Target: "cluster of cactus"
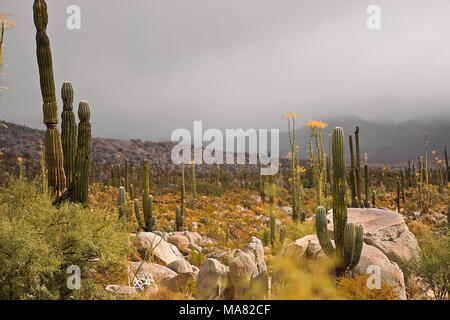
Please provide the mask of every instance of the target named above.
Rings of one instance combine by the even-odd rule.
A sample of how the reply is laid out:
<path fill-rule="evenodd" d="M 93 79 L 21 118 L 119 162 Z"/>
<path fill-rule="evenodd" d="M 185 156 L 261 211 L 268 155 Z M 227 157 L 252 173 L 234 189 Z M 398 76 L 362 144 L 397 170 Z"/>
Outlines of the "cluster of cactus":
<path fill-rule="evenodd" d="M 326 126 L 326 124 L 320 121 L 311 121 L 306 125 L 310 127 L 309 151 L 310 155 L 309 164 L 312 172 L 314 183 L 316 187 L 316 196 L 317 206 L 321 206 L 322 204 L 324 185 L 326 185 L 326 159 L 323 144 L 323 130 Z M 315 145 L 315 151 L 313 150 Z"/>
<path fill-rule="evenodd" d="M 66 187 L 66 179 L 63 164 L 63 153 L 60 133 L 57 127 L 58 122 L 57 105 L 54 76 L 50 43 L 46 30 L 48 22 L 47 3 L 43 0 L 35 0 L 33 5 L 34 21 L 36 29 L 37 58 L 40 78 L 40 84 L 43 102 L 43 106 L 44 124 L 46 125 L 45 142 L 45 157 L 48 173 L 48 185 L 53 191 L 57 199 L 61 197 Z"/>
<path fill-rule="evenodd" d="M 78 112 L 80 122 L 77 128 L 73 111 L 73 100 L 74 96 L 72 85 L 68 82 L 64 82 L 61 92 L 63 102 L 62 123 L 62 129 L 61 136 L 57 127 L 58 121 L 56 93 L 50 42 L 46 32 L 48 21 L 47 5 L 45 0 L 35 0 L 33 6 L 34 22 L 36 29 L 37 58 L 39 69 L 41 93 L 42 93 L 44 122 L 47 128 L 45 136 L 45 159 L 47 170 L 48 185 L 54 193 L 58 202 L 64 199 L 69 199 L 74 202 L 86 203 L 88 198 L 88 189 L 91 165 L 91 129 L 89 104 L 85 101 L 80 101 Z M 70 186 L 67 190 L 65 185 Z"/>
<path fill-rule="evenodd" d="M 294 221 L 304 221 L 305 217 L 304 213 L 302 212 L 300 203 L 301 201 L 301 190 L 300 171 L 300 167 L 299 156 L 296 162 L 296 154 L 297 150 L 296 141 L 295 125 L 296 115 L 294 112 L 289 114 L 284 114 L 283 117 L 287 118 L 288 122 L 288 127 L 289 141 L 291 149 L 289 154 L 290 158 L 290 167 L 291 179 L 290 192 L 292 207 L 292 216 Z"/>
<path fill-rule="evenodd" d="M 175 218 L 176 226 L 176 230 L 178 231 L 182 231 L 183 229 L 183 218 L 180 206 L 177 206 L 176 209 L 176 220 Z"/>
<path fill-rule="evenodd" d="M 143 213 L 143 219 L 142 219 L 140 211 L 139 203 L 139 199 L 134 199 L 134 212 L 140 228 L 147 232 L 151 232 L 157 221 L 156 216 L 153 216 L 153 197 L 149 193 L 150 186 L 149 183 L 149 171 L 148 164 L 147 160 L 144 160 L 142 166 L 142 175 L 143 173 L 142 182 L 142 191 Z"/>
<path fill-rule="evenodd" d="M 335 248 L 330 239 L 327 228 L 327 220 L 325 208 L 321 206 L 316 209 L 316 232 L 323 252 L 329 257 L 335 259 L 335 268 L 337 276 L 341 276 L 355 267 L 358 263 L 360 258 L 363 245 L 363 231 L 362 226 L 357 226 L 352 223 L 347 223 L 347 187 L 345 165 L 344 132 L 342 128 L 336 127 L 333 133 L 332 151 L 333 167 L 333 214 L 334 234 Z"/>

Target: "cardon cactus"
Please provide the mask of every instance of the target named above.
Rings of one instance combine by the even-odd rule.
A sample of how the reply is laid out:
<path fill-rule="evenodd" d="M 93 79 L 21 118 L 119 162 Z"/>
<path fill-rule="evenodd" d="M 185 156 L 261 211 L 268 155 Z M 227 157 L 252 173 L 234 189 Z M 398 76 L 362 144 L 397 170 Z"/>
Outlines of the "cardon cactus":
<path fill-rule="evenodd" d="M 177 206 L 176 209 L 176 230 L 178 231 L 182 231 L 183 227 L 183 218 L 181 213 L 181 209 L 180 206 Z"/>
<path fill-rule="evenodd" d="M 140 228 L 144 230 L 146 232 L 151 232 L 156 224 L 157 220 L 156 216 L 153 216 L 152 208 L 153 206 L 153 199 L 152 195 L 148 195 L 148 197 L 143 199 L 144 209 L 143 220 L 140 213 L 139 203 L 139 199 L 134 199 L 134 212 Z"/>
<path fill-rule="evenodd" d="M 118 192 L 118 197 L 117 202 L 119 218 L 122 218 L 124 215 L 126 207 L 125 208 L 126 200 L 126 195 L 125 188 L 122 186 L 120 186 Z"/>
<path fill-rule="evenodd" d="M 77 151 L 75 163 L 75 168 L 73 180 L 72 198 L 72 202 L 86 203 L 88 199 L 88 194 L 90 171 L 92 162 L 91 159 L 91 135 L 90 112 L 88 101 L 81 101 L 78 110 L 78 116 L 80 121 L 78 126 L 77 147 Z"/>
<path fill-rule="evenodd" d="M 58 120 L 56 95 L 50 42 L 46 32 L 48 22 L 47 3 L 43 0 L 35 0 L 33 6 L 34 18 L 34 22 L 36 29 L 37 58 L 40 78 L 40 84 L 43 101 L 43 107 L 44 123 L 47 127 L 45 135 L 45 160 L 47 165 L 48 175 L 48 185 L 53 191 L 59 200 L 66 186 L 66 179 L 63 164 L 63 153 L 60 133 L 57 127 Z"/>
<path fill-rule="evenodd" d="M 77 149 L 77 125 L 75 119 L 75 115 L 73 111 L 73 104 L 74 94 L 72 84 L 69 82 L 64 82 L 61 91 L 63 101 L 62 124 L 61 129 L 62 127 L 61 135 L 63 152 L 64 156 L 64 169 L 66 177 L 67 183 L 69 186 L 72 183 Z"/>
<path fill-rule="evenodd" d="M 149 193 L 149 169 L 147 160 L 144 160 L 142 166 L 142 172 L 143 176 L 142 181 L 142 191 L 143 213 L 143 220 L 141 217 L 139 205 L 139 200 L 134 198 L 134 209 L 136 218 L 138 222 L 140 228 L 147 232 L 151 232 L 156 224 L 156 216 L 153 216 L 152 208 L 153 206 L 153 197 Z"/>
<path fill-rule="evenodd" d="M 333 133 L 333 144 L 332 148 L 333 158 L 333 217 L 335 248 L 333 245 L 328 234 L 327 227 L 326 209 L 320 206 L 316 210 L 316 229 L 318 238 L 323 251 L 328 257 L 335 259 L 335 266 L 337 277 L 342 276 L 347 272 L 356 266 L 360 258 L 363 245 L 363 230 L 362 226 L 357 226 L 352 223 L 347 223 L 347 186 L 345 172 L 344 132 L 342 128 L 336 127 Z"/>

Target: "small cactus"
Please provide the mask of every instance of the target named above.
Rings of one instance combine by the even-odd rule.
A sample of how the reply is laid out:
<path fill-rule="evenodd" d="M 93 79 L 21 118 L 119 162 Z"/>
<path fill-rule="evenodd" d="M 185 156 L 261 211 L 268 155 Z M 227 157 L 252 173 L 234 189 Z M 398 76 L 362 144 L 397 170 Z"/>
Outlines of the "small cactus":
<path fill-rule="evenodd" d="M 126 202 L 126 197 L 125 188 L 122 186 L 120 186 L 118 192 L 118 198 L 117 202 L 119 218 L 122 218 L 124 215 L 126 207 L 125 208 Z"/>

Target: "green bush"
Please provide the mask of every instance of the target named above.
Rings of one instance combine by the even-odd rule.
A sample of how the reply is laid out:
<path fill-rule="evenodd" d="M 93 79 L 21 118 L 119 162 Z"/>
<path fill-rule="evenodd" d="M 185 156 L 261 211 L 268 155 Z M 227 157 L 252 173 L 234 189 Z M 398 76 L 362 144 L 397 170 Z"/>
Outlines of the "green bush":
<path fill-rule="evenodd" d="M 127 242 L 127 236 L 115 213 L 108 213 L 84 208 L 79 205 L 69 204 L 63 204 L 58 208 L 52 205 L 51 200 L 47 195 L 41 193 L 38 183 L 30 183 L 22 179 L 9 181 L 7 188 L 0 188 L 0 299 L 64 299 L 71 296 L 79 298 L 83 298 L 84 289 L 89 296 L 93 291 L 93 280 L 90 272 L 92 269 L 111 272 L 123 269 L 129 249 Z M 66 270 L 70 265 L 79 266 L 81 273 L 81 288 L 77 290 L 71 290 L 67 288 L 67 282 L 69 275 Z"/>
<path fill-rule="evenodd" d="M 287 225 L 286 232 L 286 237 L 291 240 L 294 241 L 298 239 L 302 238 L 308 235 L 316 233 L 315 232 L 315 228 L 314 223 L 310 222 L 311 221 L 300 223 L 302 222 L 293 221 Z"/>
<path fill-rule="evenodd" d="M 223 188 L 217 186 L 213 184 L 204 182 L 198 183 L 197 184 L 197 193 L 205 195 L 217 196 L 221 196 L 224 191 Z"/>
<path fill-rule="evenodd" d="M 421 243 L 421 250 L 419 255 L 408 262 L 404 262 L 403 265 L 405 271 L 408 275 L 412 275 L 420 279 L 423 284 L 425 284 L 426 288 L 432 291 L 435 299 L 438 300 L 443 300 L 448 299 L 450 284 L 450 240 L 447 236 L 443 236 L 441 239 L 431 242 L 425 242 Z"/>

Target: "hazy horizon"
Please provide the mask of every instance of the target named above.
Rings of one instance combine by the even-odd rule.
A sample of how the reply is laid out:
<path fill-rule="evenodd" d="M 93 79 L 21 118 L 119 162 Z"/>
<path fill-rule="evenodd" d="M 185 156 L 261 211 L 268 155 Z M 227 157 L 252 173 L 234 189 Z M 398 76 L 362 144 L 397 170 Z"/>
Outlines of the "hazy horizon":
<path fill-rule="evenodd" d="M 75 110 L 79 100 L 88 99 L 92 112 L 93 135 L 98 137 L 124 139 L 134 138 L 155 141 L 168 140 L 172 131 L 177 128 L 192 128 L 194 120 L 202 120 L 206 128 L 278 128 L 287 130 L 283 112 L 295 112 L 299 115 L 298 128 L 309 118 L 324 118 L 351 114 L 366 120 L 390 121 L 396 123 L 423 116 L 450 119 L 448 85 L 450 81 L 450 45 L 446 40 L 450 34 L 450 1 L 401 0 L 394 2 L 382 0 L 376 2 L 349 0 L 344 3 L 328 0 L 317 2 L 294 0 L 243 0 L 239 1 L 211 0 L 136 0 L 131 3 L 117 0 L 78 1 L 48 0 L 49 12 L 48 34 L 51 42 L 58 101 L 58 114 L 63 110 L 59 92 L 63 81 L 72 81 L 75 91 Z M 10 89 L 3 94 L 0 109 L 4 120 L 43 130 L 41 99 L 35 49 L 35 31 L 32 14 L 32 1 L 4 0 L 0 12 L 11 13 L 16 23 L 15 29 L 6 33 L 4 56 L 8 76 L 2 76 L 2 83 Z M 74 3 L 81 7 L 82 30 L 66 29 L 66 7 Z M 381 6 L 382 30 L 368 30 L 366 8 L 372 4 Z"/>

